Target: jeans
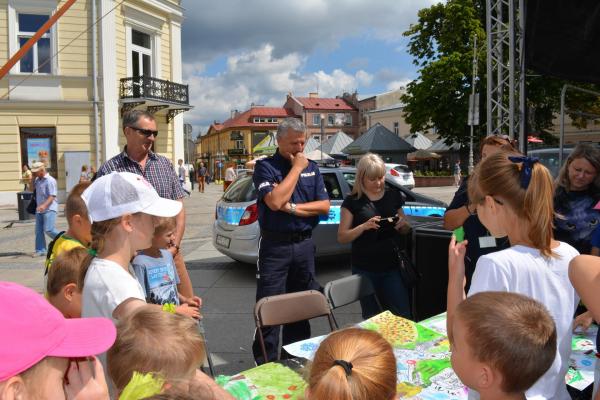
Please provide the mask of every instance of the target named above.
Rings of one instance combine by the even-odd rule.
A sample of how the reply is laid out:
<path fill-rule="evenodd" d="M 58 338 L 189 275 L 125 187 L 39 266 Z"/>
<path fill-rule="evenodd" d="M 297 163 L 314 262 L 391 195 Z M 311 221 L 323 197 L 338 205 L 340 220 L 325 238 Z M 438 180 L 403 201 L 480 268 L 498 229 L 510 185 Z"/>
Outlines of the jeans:
<path fill-rule="evenodd" d="M 406 288 L 401 278 L 400 272 L 396 270 L 381 272 L 373 272 L 365 270 L 352 266 L 352 274 L 359 274 L 370 280 L 376 292 L 377 297 L 383 309 L 391 311 L 395 315 L 409 319 L 411 319 L 411 313 L 409 296 L 409 292 Z M 367 319 L 379 313 L 380 311 L 374 298 L 371 296 L 360 300 L 363 318 Z"/>
<path fill-rule="evenodd" d="M 36 213 L 35 226 L 35 249 L 36 253 L 46 253 L 46 247 L 45 234 L 49 236 L 52 239 L 60 232 L 55 229 L 56 211 L 47 211 L 44 213 Z"/>

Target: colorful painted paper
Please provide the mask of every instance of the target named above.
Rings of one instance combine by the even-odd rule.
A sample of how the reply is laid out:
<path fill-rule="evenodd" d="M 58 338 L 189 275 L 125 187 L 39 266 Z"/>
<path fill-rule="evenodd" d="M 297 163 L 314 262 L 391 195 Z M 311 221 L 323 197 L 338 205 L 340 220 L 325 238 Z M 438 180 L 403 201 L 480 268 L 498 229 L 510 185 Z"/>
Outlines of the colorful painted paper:
<path fill-rule="evenodd" d="M 409 320 L 395 316 L 391 312 L 387 311 L 358 324 L 363 328 L 377 331 L 393 346 L 397 364 L 398 382 L 397 391 L 402 398 L 421 399 L 467 399 L 467 390 L 451 369 L 449 343 L 445 335 L 427 327 Z M 327 336 L 322 336 L 284 346 L 285 350 L 294 356 L 312 359 L 320 343 Z"/>
<path fill-rule="evenodd" d="M 569 368 L 565 380 L 568 385 L 578 390 L 584 390 L 594 382 L 594 368 L 596 360 L 595 351 L 595 339 L 598 328 L 596 325 L 592 325 L 587 331 L 574 334 L 572 338 L 572 352 L 569 363 Z M 420 322 L 418 323 L 439 333 L 446 334 L 446 312 Z"/>
<path fill-rule="evenodd" d="M 581 390 L 585 389 L 594 382 L 594 371 L 595 363 L 597 359 L 595 353 L 596 348 L 595 343 L 596 334 L 598 329 L 597 325 L 593 325 L 585 332 L 574 333 L 572 340 L 572 353 L 570 359 L 569 368 L 566 377 L 566 383 L 576 389 Z"/>
<path fill-rule="evenodd" d="M 293 400 L 303 398 L 304 392 L 307 384 L 299 373 L 280 363 L 267 363 L 232 377 L 218 376 L 216 382 L 223 387 L 234 397 L 239 400 L 264 400 L 287 399 Z"/>

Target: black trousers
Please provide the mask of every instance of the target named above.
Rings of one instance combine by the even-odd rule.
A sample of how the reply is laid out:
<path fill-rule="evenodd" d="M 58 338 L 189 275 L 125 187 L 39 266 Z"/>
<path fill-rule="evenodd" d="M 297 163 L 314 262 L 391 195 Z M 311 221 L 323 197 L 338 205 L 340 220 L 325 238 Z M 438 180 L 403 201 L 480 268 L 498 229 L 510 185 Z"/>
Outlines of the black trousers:
<path fill-rule="evenodd" d="M 264 297 L 312 289 L 319 291 L 320 287 L 315 277 L 315 264 L 314 260 L 315 246 L 312 237 L 296 243 L 276 241 L 261 238 L 259 244 L 259 259 L 257 263 L 257 285 L 256 302 Z M 268 360 L 264 360 L 256 331 L 253 346 L 253 354 L 258 365 L 270 361 L 276 360 L 278 354 L 280 326 L 263 328 L 262 333 L 265 343 Z M 283 326 L 282 340 L 284 345 L 309 338 L 310 334 L 310 326 L 309 321 L 302 321 Z"/>

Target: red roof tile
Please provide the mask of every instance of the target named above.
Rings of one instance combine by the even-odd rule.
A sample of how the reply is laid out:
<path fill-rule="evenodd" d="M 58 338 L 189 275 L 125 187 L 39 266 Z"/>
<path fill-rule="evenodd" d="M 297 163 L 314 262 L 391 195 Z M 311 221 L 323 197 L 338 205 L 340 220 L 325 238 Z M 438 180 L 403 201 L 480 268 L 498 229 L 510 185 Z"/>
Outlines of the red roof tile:
<path fill-rule="evenodd" d="M 296 99 L 303 105 L 305 109 L 332 110 L 340 110 L 353 111 L 356 109 L 342 99 L 334 98 L 315 98 L 297 97 Z"/>
<path fill-rule="evenodd" d="M 272 117 L 280 119 L 295 116 L 292 110 L 279 107 L 253 107 L 248 110 L 238 115 L 237 117 L 226 120 L 217 130 L 218 131 L 229 128 L 243 128 L 247 127 L 268 128 L 276 128 L 278 124 L 277 122 L 270 123 L 262 122 L 253 122 L 254 117 Z"/>

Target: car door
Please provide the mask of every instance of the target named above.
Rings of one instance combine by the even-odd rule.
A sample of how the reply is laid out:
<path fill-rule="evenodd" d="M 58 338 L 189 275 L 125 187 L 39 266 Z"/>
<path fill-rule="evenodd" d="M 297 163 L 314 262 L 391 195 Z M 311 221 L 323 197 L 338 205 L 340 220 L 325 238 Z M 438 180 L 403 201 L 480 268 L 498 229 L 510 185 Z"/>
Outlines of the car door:
<path fill-rule="evenodd" d="M 329 169 L 321 169 L 324 183 L 330 199 L 330 211 L 328 216 L 321 216 L 319 225 L 313 230 L 313 235 L 316 246 L 316 256 L 325 256 L 345 254 L 350 254 L 350 245 L 346 244 L 342 245 L 337 242 L 337 231 L 339 226 L 341 205 L 343 201 L 345 193 L 345 189 L 340 180 L 340 176 L 337 169 L 333 168 Z"/>

